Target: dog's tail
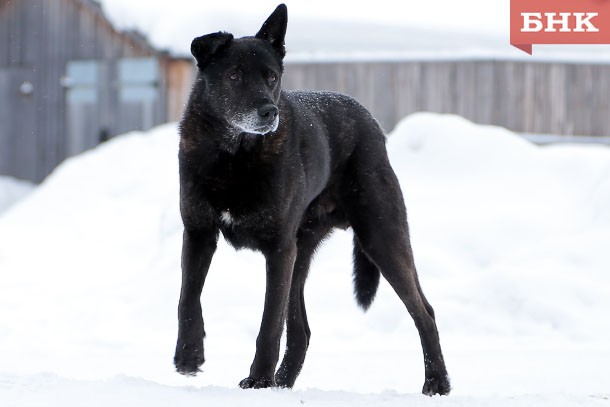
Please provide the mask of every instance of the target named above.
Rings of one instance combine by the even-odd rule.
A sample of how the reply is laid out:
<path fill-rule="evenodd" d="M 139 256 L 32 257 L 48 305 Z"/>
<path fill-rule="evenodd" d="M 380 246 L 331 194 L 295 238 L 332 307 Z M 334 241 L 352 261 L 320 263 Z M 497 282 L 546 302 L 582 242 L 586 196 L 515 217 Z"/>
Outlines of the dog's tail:
<path fill-rule="evenodd" d="M 380 277 L 380 272 L 377 266 L 371 261 L 363 250 L 356 237 L 354 235 L 353 260 L 353 264 L 354 268 L 353 273 L 354 291 L 356 300 L 359 306 L 363 308 L 365 311 L 370 307 L 375 297 L 378 288 Z"/>

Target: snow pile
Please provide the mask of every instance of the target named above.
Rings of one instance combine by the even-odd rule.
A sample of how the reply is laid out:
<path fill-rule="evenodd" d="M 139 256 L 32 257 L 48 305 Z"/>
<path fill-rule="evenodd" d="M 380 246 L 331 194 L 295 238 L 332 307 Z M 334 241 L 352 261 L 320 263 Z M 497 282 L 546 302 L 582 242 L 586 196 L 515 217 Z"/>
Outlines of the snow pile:
<path fill-rule="evenodd" d="M 486 126 L 475 126 L 463 119 L 447 117 L 440 120 L 434 115 L 415 115 L 400 123 L 396 131 L 401 136 L 390 138 L 389 147 L 395 170 L 400 174 L 408 206 L 420 268 L 434 277 L 433 287 L 448 286 L 440 297 L 467 306 L 461 309 L 450 308 L 450 321 L 470 321 L 468 336 L 474 331 L 511 334 L 517 332 L 540 335 L 540 345 L 550 346 L 547 335 L 552 335 L 555 341 L 585 338 L 603 343 L 610 337 L 610 319 L 599 318 L 601 310 L 610 310 L 610 297 L 607 285 L 610 254 L 606 247 L 610 232 L 610 151 L 607 147 L 564 145 L 537 147 L 503 129 Z"/>
<path fill-rule="evenodd" d="M 0 213 L 4 212 L 11 206 L 31 192 L 34 187 L 34 185 L 26 181 L 19 180 L 6 176 L 0 176 Z"/>
<path fill-rule="evenodd" d="M 203 304 L 207 335 L 205 372 L 193 380 L 175 374 L 172 367 L 180 277 L 181 223 L 178 210 L 177 131 L 173 123 L 145 133 L 130 133 L 65 162 L 38 188 L 0 219 L 0 309 L 0 347 L 3 351 L 0 369 L 0 398 L 22 405 L 41 405 L 40 398 L 56 398 L 66 393 L 103 395 L 95 405 L 110 405 L 109 394 L 128 403 L 132 394 L 143 394 L 151 406 L 162 405 L 164 400 L 189 400 L 228 405 L 273 405 L 437 405 L 603 405 L 609 394 L 606 366 L 610 361 L 610 256 L 606 247 L 610 237 L 610 148 L 572 145 L 537 147 L 500 128 L 475 125 L 459 117 L 417 113 L 401 122 L 389 138 L 388 151 L 405 193 L 416 261 L 425 293 L 436 310 L 441 339 L 454 388 L 453 396 L 431 401 L 418 394 L 424 379 L 421 349 L 414 325 L 398 298 L 384 282 L 370 311 L 364 315 L 353 302 L 351 280 L 351 232 L 336 232 L 316 256 L 305 293 L 312 334 L 309 353 L 295 392 L 281 391 L 242 392 L 235 385 L 248 373 L 262 312 L 264 289 L 264 261 L 261 255 L 220 244 L 204 288 Z M 82 405 L 82 399 L 65 396 L 61 405 Z"/>

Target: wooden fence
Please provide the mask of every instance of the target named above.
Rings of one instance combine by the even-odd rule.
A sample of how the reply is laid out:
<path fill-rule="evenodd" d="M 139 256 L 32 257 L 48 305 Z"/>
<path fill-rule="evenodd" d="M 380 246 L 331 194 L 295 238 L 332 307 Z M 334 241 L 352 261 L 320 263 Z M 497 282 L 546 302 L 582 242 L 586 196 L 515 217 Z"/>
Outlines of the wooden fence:
<path fill-rule="evenodd" d="M 459 114 L 477 123 L 500 125 L 517 132 L 568 135 L 610 136 L 610 64 L 585 64 L 550 62 L 534 62 L 499 60 L 448 60 L 440 61 L 357 62 L 349 63 L 290 63 L 286 65 L 283 86 L 287 89 L 334 90 L 354 96 L 374 114 L 386 131 L 390 131 L 401 118 L 413 112 L 424 111 Z"/>

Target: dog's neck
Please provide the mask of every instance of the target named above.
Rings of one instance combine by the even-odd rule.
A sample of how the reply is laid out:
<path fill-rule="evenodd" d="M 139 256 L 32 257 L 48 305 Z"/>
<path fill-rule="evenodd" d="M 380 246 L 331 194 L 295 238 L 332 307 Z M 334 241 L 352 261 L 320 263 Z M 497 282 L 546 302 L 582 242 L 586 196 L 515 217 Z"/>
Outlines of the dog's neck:
<path fill-rule="evenodd" d="M 240 150 L 247 151 L 253 151 L 259 145 L 265 142 L 265 138 L 271 136 L 271 132 L 265 135 L 245 133 L 233 127 L 229 130 L 222 133 L 218 140 L 218 146 L 223 150 L 234 155 Z"/>
<path fill-rule="evenodd" d="M 231 155 L 236 155 L 239 151 L 246 152 L 252 152 L 257 151 L 261 152 L 263 157 L 268 157 L 279 154 L 285 141 L 285 133 L 281 126 L 274 132 L 270 132 L 263 135 L 259 134 L 246 133 L 233 126 L 225 120 L 220 120 L 212 116 L 198 112 L 198 114 L 184 117 L 190 117 L 193 119 L 180 123 L 182 128 L 180 145 L 183 152 L 196 151 L 211 145 L 220 150 Z M 183 131 L 188 128 L 190 131 Z"/>

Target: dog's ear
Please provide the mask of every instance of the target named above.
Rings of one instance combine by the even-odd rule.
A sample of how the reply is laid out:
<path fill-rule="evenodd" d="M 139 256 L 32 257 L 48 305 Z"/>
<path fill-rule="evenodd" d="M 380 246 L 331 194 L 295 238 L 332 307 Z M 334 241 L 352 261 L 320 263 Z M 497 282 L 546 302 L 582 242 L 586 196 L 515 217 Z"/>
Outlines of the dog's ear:
<path fill-rule="evenodd" d="M 286 5 L 282 3 L 275 10 L 264 23 L 255 37 L 267 41 L 279 55 L 283 58 L 286 52 L 284 43 L 287 26 L 287 9 Z"/>
<path fill-rule="evenodd" d="M 225 32 L 218 32 L 198 37 L 193 40 L 191 46 L 191 52 L 197 61 L 197 65 L 201 70 L 209 62 L 210 58 L 222 48 L 228 45 L 233 39 L 233 35 Z"/>

